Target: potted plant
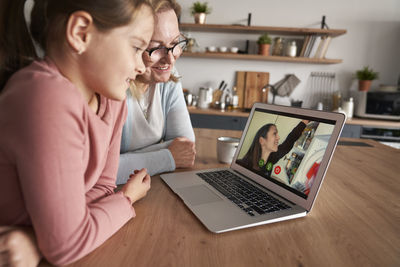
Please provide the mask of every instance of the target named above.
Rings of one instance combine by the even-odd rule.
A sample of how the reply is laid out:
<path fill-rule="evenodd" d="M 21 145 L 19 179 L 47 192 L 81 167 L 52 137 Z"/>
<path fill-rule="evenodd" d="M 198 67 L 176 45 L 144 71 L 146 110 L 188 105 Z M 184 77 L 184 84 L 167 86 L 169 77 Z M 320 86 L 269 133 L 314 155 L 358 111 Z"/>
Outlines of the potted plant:
<path fill-rule="evenodd" d="M 259 51 L 258 49 L 260 55 L 268 56 L 269 54 L 270 47 L 271 43 L 271 39 L 267 33 L 263 34 L 258 38 L 257 43 L 259 47 Z"/>
<path fill-rule="evenodd" d="M 194 17 L 195 19 L 195 23 L 199 24 L 203 24 L 205 23 L 206 15 L 211 13 L 211 7 L 209 7 L 207 2 L 200 2 L 196 1 L 198 2 L 194 2 L 191 8 L 191 13 Z"/>
<path fill-rule="evenodd" d="M 370 88 L 372 81 L 379 78 L 379 74 L 378 72 L 374 72 L 372 68 L 369 68 L 369 66 L 365 66 L 363 69 L 356 71 L 356 76 L 359 81 L 359 91 L 368 91 Z"/>

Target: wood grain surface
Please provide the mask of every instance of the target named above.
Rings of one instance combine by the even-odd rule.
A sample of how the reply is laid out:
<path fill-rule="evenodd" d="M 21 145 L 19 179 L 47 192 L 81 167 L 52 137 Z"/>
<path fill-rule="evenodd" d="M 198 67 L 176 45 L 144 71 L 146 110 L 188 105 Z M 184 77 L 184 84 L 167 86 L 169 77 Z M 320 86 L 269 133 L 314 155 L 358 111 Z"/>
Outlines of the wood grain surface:
<path fill-rule="evenodd" d="M 236 74 L 236 82 L 237 92 L 239 99 L 239 108 L 250 109 L 255 102 L 268 102 L 268 90 L 263 94 L 261 89 L 269 83 L 269 74 L 270 73 L 266 72 L 237 71 Z"/>
<path fill-rule="evenodd" d="M 137 215 L 113 236 L 93 252 L 70 266 L 400 266 L 400 163 L 400 151 L 383 145 L 371 140 L 357 139 L 352 141 L 369 143 L 371 147 L 338 146 L 315 204 L 311 212 L 303 218 L 219 234 L 210 233 L 186 207 L 182 201 L 156 176 L 152 177 L 152 187 L 147 196 L 134 205 Z M 228 165 L 222 165 L 217 162 L 212 141 L 217 135 L 240 134 L 240 132 L 196 129 L 198 153 L 194 170 Z"/>

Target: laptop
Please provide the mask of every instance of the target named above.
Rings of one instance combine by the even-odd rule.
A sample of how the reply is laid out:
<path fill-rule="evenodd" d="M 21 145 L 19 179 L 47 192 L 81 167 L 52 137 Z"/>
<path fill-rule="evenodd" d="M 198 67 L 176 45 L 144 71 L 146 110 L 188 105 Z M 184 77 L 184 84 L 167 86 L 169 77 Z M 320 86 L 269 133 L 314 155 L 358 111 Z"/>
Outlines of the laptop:
<path fill-rule="evenodd" d="M 204 225 L 210 232 L 219 233 L 286 220 L 293 219 L 305 216 L 310 212 L 314 204 L 339 138 L 345 121 L 345 114 L 292 107 L 259 103 L 255 103 L 252 108 L 231 164 L 229 168 L 223 168 L 170 173 L 161 175 L 161 179 L 182 199 L 185 204 Z"/>

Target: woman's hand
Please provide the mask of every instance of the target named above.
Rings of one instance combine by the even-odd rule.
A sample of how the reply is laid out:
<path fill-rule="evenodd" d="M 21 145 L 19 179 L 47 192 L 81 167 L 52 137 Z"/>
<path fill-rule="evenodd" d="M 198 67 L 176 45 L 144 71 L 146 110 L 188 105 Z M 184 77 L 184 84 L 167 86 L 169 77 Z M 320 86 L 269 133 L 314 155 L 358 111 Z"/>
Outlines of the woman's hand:
<path fill-rule="evenodd" d="M 10 266 L 17 267 L 21 266 L 34 267 L 38 265 L 42 257 L 39 250 L 34 232 L 31 227 L 18 227 L 0 226 L 0 266 Z"/>
<path fill-rule="evenodd" d="M 176 168 L 185 168 L 192 167 L 194 163 L 196 152 L 195 147 L 195 143 L 184 137 L 179 137 L 174 139 L 168 148 L 170 151 L 174 159 Z"/>
<path fill-rule="evenodd" d="M 306 125 L 311 121 L 308 120 L 302 120 L 302 122 Z"/>
<path fill-rule="evenodd" d="M 127 182 L 122 188 L 121 190 L 125 196 L 126 196 L 131 199 L 132 204 L 145 196 L 146 196 L 147 192 L 150 188 L 151 179 L 147 172 L 147 169 L 144 168 L 140 170 L 136 170 L 133 172 L 135 173 L 130 175 L 130 179 Z"/>

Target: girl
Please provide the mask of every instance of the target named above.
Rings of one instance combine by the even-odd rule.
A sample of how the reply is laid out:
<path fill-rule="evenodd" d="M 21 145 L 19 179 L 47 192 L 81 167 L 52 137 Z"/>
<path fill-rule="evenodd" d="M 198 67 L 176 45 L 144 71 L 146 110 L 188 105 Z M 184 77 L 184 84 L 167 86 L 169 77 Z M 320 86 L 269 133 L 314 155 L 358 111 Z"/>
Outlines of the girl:
<path fill-rule="evenodd" d="M 145 0 L 62 0 L 56 1 L 36 0 L 32 9 L 30 30 L 27 29 L 23 14 L 24 0 L 2 0 L 0 20 L 1 29 L 0 56 L 0 85 L 2 89 L 0 96 L 0 172 L 1 176 L 0 199 L 0 225 L 32 225 L 35 233 L 40 251 L 49 262 L 58 265 L 68 264 L 84 256 L 100 245 L 136 214 L 131 204 L 145 196 L 150 187 L 150 178 L 145 169 L 135 172 L 120 192 L 114 193 L 118 162 L 122 127 L 126 118 L 125 97 L 126 83 L 145 71 L 141 55 L 148 45 L 154 28 L 153 11 Z M 44 60 L 38 59 L 29 32 L 45 54 Z"/>

